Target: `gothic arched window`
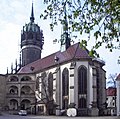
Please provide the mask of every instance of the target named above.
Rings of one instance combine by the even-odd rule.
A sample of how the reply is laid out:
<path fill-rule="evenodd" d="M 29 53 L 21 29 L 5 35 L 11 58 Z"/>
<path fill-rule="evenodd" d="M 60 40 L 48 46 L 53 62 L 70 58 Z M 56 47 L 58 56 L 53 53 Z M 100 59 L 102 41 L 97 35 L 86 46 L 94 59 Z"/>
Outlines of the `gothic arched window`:
<path fill-rule="evenodd" d="M 53 74 L 51 72 L 48 77 L 48 91 L 50 100 L 54 99 L 53 98 Z"/>
<path fill-rule="evenodd" d="M 63 71 L 62 76 L 62 89 L 63 103 L 63 109 L 67 109 L 68 107 L 68 102 L 69 88 L 69 72 L 67 68 L 66 67 Z"/>
<path fill-rule="evenodd" d="M 81 94 L 87 94 L 87 71 L 86 67 L 82 66 L 78 69 L 78 93 Z"/>
<path fill-rule="evenodd" d="M 87 92 L 87 68 L 84 66 L 80 66 L 78 70 L 78 108 L 86 108 L 87 104 L 86 100 Z"/>

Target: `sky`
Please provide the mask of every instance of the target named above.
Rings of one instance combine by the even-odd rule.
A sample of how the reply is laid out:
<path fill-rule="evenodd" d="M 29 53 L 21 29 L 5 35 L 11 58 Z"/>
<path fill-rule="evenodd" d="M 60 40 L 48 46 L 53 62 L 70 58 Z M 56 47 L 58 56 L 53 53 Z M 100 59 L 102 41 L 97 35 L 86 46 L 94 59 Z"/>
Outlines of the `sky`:
<path fill-rule="evenodd" d="M 45 5 L 43 4 L 43 0 L 7 0 L 1 0 L 0 7 L 0 74 L 5 74 L 7 71 L 7 66 L 9 70 L 10 73 L 11 65 L 12 62 L 14 67 L 15 65 L 15 60 L 18 59 L 19 59 L 20 49 L 21 31 L 25 23 L 29 23 L 30 21 L 31 10 L 32 2 L 33 1 L 34 5 L 34 11 L 35 23 L 37 23 L 43 31 L 44 37 L 44 44 L 42 52 L 42 57 L 44 57 L 59 50 L 60 50 L 60 44 L 58 43 L 54 44 L 53 41 L 55 39 L 60 39 L 61 31 L 62 28 L 60 27 L 56 27 L 53 32 L 51 31 L 49 26 L 50 20 L 44 20 L 44 21 L 39 17 L 45 8 Z M 99 55 L 100 53 L 100 58 L 105 61 L 106 65 L 103 67 L 106 71 L 106 77 L 108 77 L 110 73 L 111 74 L 115 74 L 115 73 L 119 74 L 120 72 L 120 64 L 117 63 L 117 60 L 120 55 L 120 51 L 118 50 L 116 50 L 111 53 L 103 47 L 101 47 L 98 51 Z M 80 41 L 78 40 L 74 41 L 76 42 Z M 81 36 L 84 37 L 86 36 Z"/>

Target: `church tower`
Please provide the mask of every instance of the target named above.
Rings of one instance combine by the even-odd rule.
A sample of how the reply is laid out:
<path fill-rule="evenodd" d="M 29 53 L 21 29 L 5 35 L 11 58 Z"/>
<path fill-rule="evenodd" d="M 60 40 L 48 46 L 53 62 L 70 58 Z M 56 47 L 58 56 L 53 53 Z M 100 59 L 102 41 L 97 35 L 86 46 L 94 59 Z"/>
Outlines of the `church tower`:
<path fill-rule="evenodd" d="M 34 23 L 35 17 L 34 19 L 33 3 L 32 4 L 32 8 L 31 12 L 30 21 L 27 25 L 26 23 L 24 27 L 23 25 L 23 29 L 21 33 L 21 45 L 22 61 L 22 66 L 24 66 L 28 64 L 41 58 L 41 51 L 43 47 L 44 41 L 43 32 L 38 25 Z"/>
<path fill-rule="evenodd" d="M 71 40 L 69 36 L 68 25 L 67 16 L 66 12 L 67 14 L 66 9 L 66 5 L 65 8 L 64 15 L 65 13 L 64 20 L 63 31 L 64 31 L 62 35 L 61 36 L 61 41 L 60 39 L 61 45 L 61 51 L 64 51 L 68 49 L 71 45 Z"/>

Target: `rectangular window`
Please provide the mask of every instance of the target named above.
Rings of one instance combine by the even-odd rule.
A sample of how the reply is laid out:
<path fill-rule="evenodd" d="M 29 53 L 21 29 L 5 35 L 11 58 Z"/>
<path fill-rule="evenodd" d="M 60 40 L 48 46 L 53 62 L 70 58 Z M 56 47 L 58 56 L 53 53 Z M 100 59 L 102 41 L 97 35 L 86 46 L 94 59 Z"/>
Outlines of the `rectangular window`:
<path fill-rule="evenodd" d="M 43 112 L 44 110 L 44 106 L 38 106 L 38 111 Z"/>

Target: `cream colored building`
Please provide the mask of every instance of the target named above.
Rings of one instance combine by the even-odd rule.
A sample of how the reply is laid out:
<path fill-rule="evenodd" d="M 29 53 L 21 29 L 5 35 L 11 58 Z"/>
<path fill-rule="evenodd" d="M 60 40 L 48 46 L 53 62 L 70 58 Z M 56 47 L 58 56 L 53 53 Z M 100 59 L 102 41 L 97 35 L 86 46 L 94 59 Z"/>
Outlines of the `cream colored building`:
<path fill-rule="evenodd" d="M 55 114 L 56 112 L 60 115 L 66 112 L 66 111 L 71 105 L 75 105 L 76 110 L 77 108 L 78 115 L 94 115 L 102 114 L 103 107 L 102 106 L 106 101 L 106 92 L 105 85 L 106 80 L 105 73 L 106 73 L 103 67 L 105 64 L 103 61 L 96 58 L 91 58 L 89 55 L 87 50 L 83 50 L 83 49 L 79 47 L 79 43 L 76 44 L 71 46 L 64 52 L 59 51 L 44 58 L 36 61 L 25 66 L 19 71 L 19 75 L 22 73 L 35 73 L 36 75 L 36 79 L 39 84 L 37 90 L 39 95 L 38 98 L 39 105 L 43 106 L 38 108 L 43 108 L 43 111 L 46 115 L 46 113 L 50 114 Z M 49 110 L 47 107 L 46 103 L 51 102 L 49 101 L 54 101 L 51 103 L 59 106 L 55 107 L 51 107 Z M 33 70 L 31 70 L 31 67 L 33 67 Z M 48 109 L 47 113 L 45 110 Z"/>

